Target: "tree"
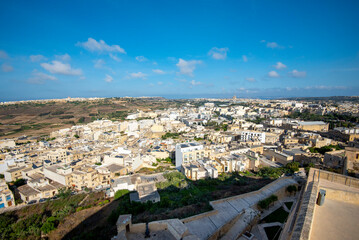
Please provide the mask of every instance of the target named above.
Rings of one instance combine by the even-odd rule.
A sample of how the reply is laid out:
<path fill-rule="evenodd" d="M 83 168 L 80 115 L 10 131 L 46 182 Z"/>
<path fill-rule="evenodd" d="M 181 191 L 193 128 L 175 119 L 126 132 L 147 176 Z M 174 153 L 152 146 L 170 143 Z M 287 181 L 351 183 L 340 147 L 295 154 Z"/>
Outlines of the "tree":
<path fill-rule="evenodd" d="M 299 171 L 299 162 L 294 162 L 294 161 L 292 162 L 287 164 L 286 167 L 291 173 L 293 173 Z"/>
<path fill-rule="evenodd" d="M 123 196 L 129 193 L 130 191 L 126 189 L 121 189 L 123 190 L 119 190 L 115 192 L 114 198 L 117 199 L 118 199 Z"/>
<path fill-rule="evenodd" d="M 74 136 L 75 138 L 79 138 L 79 135 L 75 134 Z"/>

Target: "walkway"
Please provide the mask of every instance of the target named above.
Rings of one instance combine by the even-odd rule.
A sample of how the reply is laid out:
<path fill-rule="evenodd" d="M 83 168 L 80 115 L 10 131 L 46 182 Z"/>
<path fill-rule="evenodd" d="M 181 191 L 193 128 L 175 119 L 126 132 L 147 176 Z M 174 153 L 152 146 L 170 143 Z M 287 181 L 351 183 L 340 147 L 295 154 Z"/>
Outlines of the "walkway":
<path fill-rule="evenodd" d="M 252 212 L 256 210 L 250 208 L 258 203 L 258 201 L 265 199 L 279 190 L 291 184 L 296 184 L 295 180 L 291 178 L 281 178 L 257 191 L 211 202 L 212 207 L 214 208 L 215 214 L 209 215 L 199 218 L 194 218 L 194 220 L 187 222 L 183 221 L 189 232 L 204 240 L 207 239 L 218 231 L 224 226 L 241 213 L 245 214 L 239 218 L 243 220 L 236 221 L 232 227 L 227 232 L 224 239 L 237 239 L 239 234 L 247 227 L 249 222 L 256 216 Z M 246 225 L 242 223 L 246 221 Z"/>

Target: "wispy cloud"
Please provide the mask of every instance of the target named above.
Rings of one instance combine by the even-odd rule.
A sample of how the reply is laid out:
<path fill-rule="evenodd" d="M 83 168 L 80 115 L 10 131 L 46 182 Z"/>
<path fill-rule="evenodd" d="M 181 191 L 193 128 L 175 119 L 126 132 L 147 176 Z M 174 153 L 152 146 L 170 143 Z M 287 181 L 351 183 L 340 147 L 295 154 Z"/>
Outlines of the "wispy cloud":
<path fill-rule="evenodd" d="M 40 64 L 43 68 L 51 73 L 55 74 L 70 75 L 82 75 L 82 70 L 80 69 L 73 69 L 68 63 L 64 63 L 55 60 L 50 63 L 42 63 Z"/>
<path fill-rule="evenodd" d="M 75 45 L 78 46 L 82 47 L 85 49 L 91 52 L 97 52 L 102 53 L 106 52 L 110 53 L 111 52 L 115 53 L 116 52 L 126 54 L 126 51 L 118 45 L 109 45 L 103 40 L 96 41 L 96 40 L 92 38 L 87 38 L 89 39 L 85 42 L 79 42 Z"/>
<path fill-rule="evenodd" d="M 136 56 L 137 57 L 135 59 L 139 62 L 144 62 L 148 60 L 148 59 L 143 56 Z"/>
<path fill-rule="evenodd" d="M 242 58 L 244 62 L 248 62 L 248 59 L 246 55 L 243 55 Z"/>
<path fill-rule="evenodd" d="M 218 60 L 222 60 L 226 59 L 227 55 L 227 52 L 230 50 L 227 48 L 221 48 L 213 47 L 208 53 L 208 55 L 212 57 L 214 59 Z"/>
<path fill-rule="evenodd" d="M 8 54 L 3 50 L 0 50 L 0 59 L 5 59 L 9 58 Z"/>
<path fill-rule="evenodd" d="M 286 68 L 288 67 L 284 64 L 280 62 L 277 62 L 276 65 L 274 65 L 275 68 L 279 70 L 282 69 Z"/>
<path fill-rule="evenodd" d="M 138 73 L 130 73 L 128 76 L 128 78 L 132 78 L 133 79 L 137 78 L 146 79 L 147 76 L 148 75 L 141 72 L 136 72 Z"/>
<path fill-rule="evenodd" d="M 157 74 L 158 74 L 162 75 L 166 73 L 162 70 L 160 69 L 153 69 L 152 71 Z"/>
<path fill-rule="evenodd" d="M 48 80 L 54 81 L 58 79 L 54 76 L 46 74 L 42 72 L 37 72 L 39 71 L 35 70 L 32 73 L 32 77 L 30 77 L 27 81 L 28 83 L 33 84 L 43 84 Z"/>
<path fill-rule="evenodd" d="M 117 55 L 110 53 L 109 55 L 111 59 L 115 60 L 117 62 L 121 62 L 122 60 L 121 59 L 117 57 Z"/>
<path fill-rule="evenodd" d="M 291 77 L 298 78 L 302 78 L 306 77 L 306 72 L 304 71 L 300 71 L 294 70 L 289 73 Z"/>
<path fill-rule="evenodd" d="M 204 84 L 203 83 L 198 81 L 192 80 L 190 81 L 190 85 L 195 86 Z"/>
<path fill-rule="evenodd" d="M 180 58 L 177 64 L 175 65 L 179 68 L 180 72 L 179 73 L 184 75 L 193 76 L 193 73 L 195 69 L 197 64 L 201 64 L 203 62 L 199 60 L 191 60 L 187 61 L 183 59 Z"/>
<path fill-rule="evenodd" d="M 94 63 L 94 67 L 98 69 L 100 69 L 104 67 L 105 63 L 106 62 L 102 59 L 98 59 L 93 61 Z"/>
<path fill-rule="evenodd" d="M 67 62 L 65 61 L 70 61 L 71 59 L 70 55 L 66 53 L 67 54 L 59 55 L 55 55 L 55 58 L 58 60 L 63 61 Z"/>
<path fill-rule="evenodd" d="M 270 71 L 268 74 L 268 76 L 272 78 L 276 78 L 280 76 L 279 75 L 276 71 Z"/>
<path fill-rule="evenodd" d="M 256 79 L 252 77 L 248 77 L 247 79 L 246 77 L 246 81 L 251 82 L 256 82 Z"/>
<path fill-rule="evenodd" d="M 106 75 L 106 76 L 104 80 L 106 80 L 104 81 L 109 83 L 113 81 L 113 77 L 107 74 Z"/>
<path fill-rule="evenodd" d="M 32 62 L 36 62 L 48 60 L 47 59 L 45 56 L 41 55 L 30 55 L 30 59 Z"/>
<path fill-rule="evenodd" d="M 275 49 L 278 48 L 276 49 L 281 49 L 285 47 L 280 45 L 276 42 L 268 42 L 264 40 L 261 40 L 261 43 L 266 43 L 266 47 L 269 48 Z"/>
<path fill-rule="evenodd" d="M 12 66 L 6 63 L 5 63 L 1 65 L 1 68 L 3 72 L 12 72 L 14 69 Z"/>

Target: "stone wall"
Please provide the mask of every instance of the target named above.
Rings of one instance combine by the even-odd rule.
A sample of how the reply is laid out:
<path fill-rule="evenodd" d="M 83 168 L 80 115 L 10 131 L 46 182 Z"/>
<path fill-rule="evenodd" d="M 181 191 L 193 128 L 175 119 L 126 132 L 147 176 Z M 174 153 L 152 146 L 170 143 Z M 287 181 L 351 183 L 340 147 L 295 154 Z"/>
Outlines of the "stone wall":
<path fill-rule="evenodd" d="M 318 191 L 319 183 L 315 181 L 310 181 L 308 176 L 308 180 L 302 200 L 302 201 L 296 221 L 291 238 L 293 240 L 305 240 L 309 239 L 313 220 L 314 212 L 316 201 Z M 309 177 L 314 175 L 314 170 L 312 167 L 309 173 Z"/>
<path fill-rule="evenodd" d="M 322 187 L 320 188 L 326 190 L 326 196 L 325 198 L 334 200 L 343 201 L 347 203 L 355 204 L 359 205 L 359 193 L 352 192 L 348 191 L 332 189 L 327 187 Z"/>

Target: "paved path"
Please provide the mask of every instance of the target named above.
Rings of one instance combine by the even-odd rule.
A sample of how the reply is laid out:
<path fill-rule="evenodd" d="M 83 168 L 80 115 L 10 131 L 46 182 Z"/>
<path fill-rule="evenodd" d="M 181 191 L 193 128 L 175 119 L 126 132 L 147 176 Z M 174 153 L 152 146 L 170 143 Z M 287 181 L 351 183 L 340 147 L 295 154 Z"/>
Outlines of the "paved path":
<path fill-rule="evenodd" d="M 229 198 L 211 202 L 212 207 L 218 212 L 212 215 L 203 217 L 186 223 L 185 224 L 189 231 L 191 233 L 195 235 L 204 240 L 207 239 L 231 220 L 246 209 L 248 214 L 254 210 L 249 208 L 259 203 L 257 202 L 268 197 L 282 188 L 292 184 L 296 184 L 296 181 L 290 178 L 283 178 L 275 181 L 261 189 L 261 190 Z M 233 226 L 227 233 L 228 239 L 237 239 L 235 238 L 229 238 L 235 236 L 235 234 L 244 230 L 248 224 L 243 224 L 243 216 L 242 221 L 237 221 Z"/>

